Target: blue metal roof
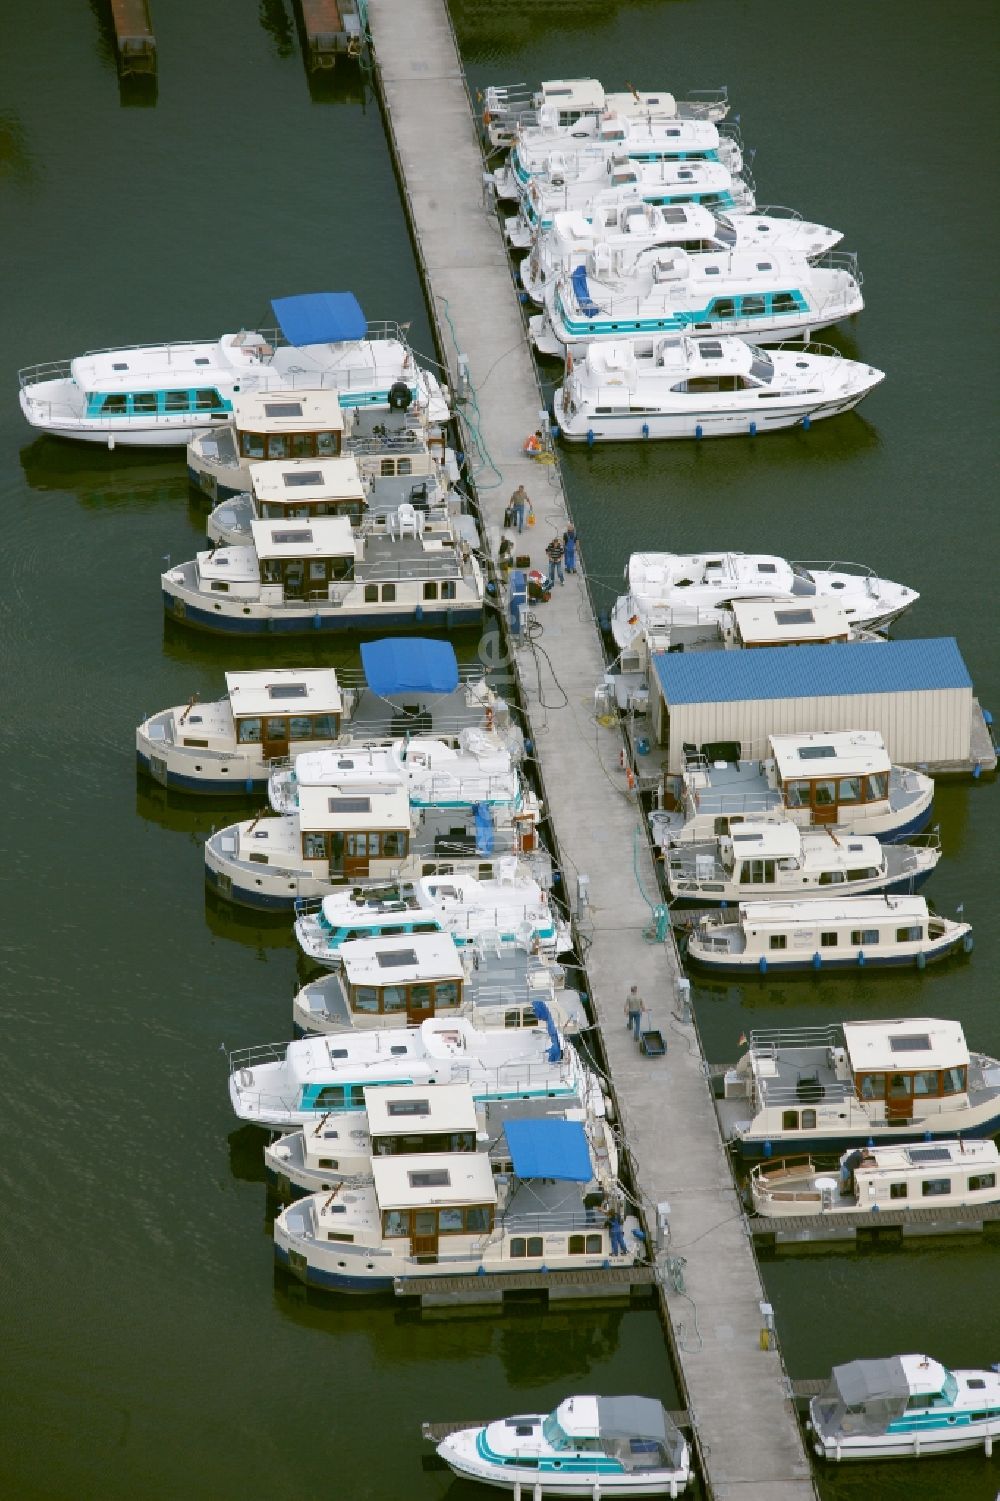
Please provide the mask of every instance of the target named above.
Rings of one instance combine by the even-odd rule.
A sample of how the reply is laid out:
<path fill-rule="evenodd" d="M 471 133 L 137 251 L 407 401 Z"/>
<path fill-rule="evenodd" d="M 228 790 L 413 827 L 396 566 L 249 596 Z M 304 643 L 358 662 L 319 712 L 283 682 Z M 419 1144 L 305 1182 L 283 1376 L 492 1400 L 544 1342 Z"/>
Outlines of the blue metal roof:
<path fill-rule="evenodd" d="M 853 642 L 759 648 L 748 650 L 653 654 L 653 663 L 666 705 L 770 700 L 964 688 L 973 686 L 954 637 L 920 640 L 893 640 L 885 642 Z"/>
<path fill-rule="evenodd" d="M 298 347 L 321 343 L 349 341 L 364 339 L 367 332 L 367 322 L 359 303 L 353 293 L 316 293 L 273 299 L 271 305 L 281 331 L 291 345 Z"/>
<path fill-rule="evenodd" d="M 455 652 L 451 642 L 418 638 L 385 638 L 377 641 L 363 643 L 360 649 L 363 669 L 368 687 L 380 696 L 390 698 L 404 692 L 451 694 L 459 685 L 459 673 Z"/>
<path fill-rule="evenodd" d="M 588 1143 L 582 1122 L 543 1117 L 534 1119 L 516 1119 L 506 1122 L 504 1128 L 512 1159 L 514 1174 L 522 1179 L 545 1178 L 561 1181 L 589 1182 L 593 1175 Z"/>

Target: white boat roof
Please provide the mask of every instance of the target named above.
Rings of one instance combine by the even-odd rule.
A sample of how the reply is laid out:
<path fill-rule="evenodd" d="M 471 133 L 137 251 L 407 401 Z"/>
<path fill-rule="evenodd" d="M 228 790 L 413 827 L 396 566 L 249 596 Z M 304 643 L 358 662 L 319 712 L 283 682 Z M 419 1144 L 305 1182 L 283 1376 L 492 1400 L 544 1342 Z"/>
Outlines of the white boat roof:
<path fill-rule="evenodd" d="M 339 952 L 348 983 L 374 985 L 405 984 L 426 979 L 464 979 L 464 972 L 454 939 L 450 934 L 430 933 L 380 937 L 350 940 L 341 945 Z"/>
<path fill-rule="evenodd" d="M 343 701 L 334 668 L 315 669 L 278 669 L 244 672 L 229 672 L 225 674 L 228 695 L 233 715 L 237 718 L 280 713 L 342 713 Z"/>
<path fill-rule="evenodd" d="M 770 737 L 771 749 L 781 781 L 795 778 L 858 775 L 890 770 L 891 762 L 879 731 L 846 731 L 801 734 L 777 734 Z M 820 602 L 818 598 L 809 607 L 814 608 Z"/>
<path fill-rule="evenodd" d="M 190 343 L 158 344 L 119 349 L 88 352 L 73 359 L 70 366 L 73 378 L 84 390 L 117 391 L 205 388 L 214 387 L 220 370 L 231 374 L 233 363 L 228 357 L 225 345 L 219 341 Z"/>
<path fill-rule="evenodd" d="M 594 79 L 584 78 L 582 79 L 558 79 L 548 80 L 541 83 L 541 96 L 544 103 L 554 105 L 563 110 L 600 111 L 604 109 L 607 96 L 601 83 Z"/>
<path fill-rule="evenodd" d="M 328 389 L 314 390 L 297 389 L 287 392 L 282 391 L 239 393 L 232 398 L 233 422 L 239 431 L 251 430 L 257 433 L 312 431 L 343 431 L 344 419 L 337 392 Z"/>
<path fill-rule="evenodd" d="M 599 1432 L 598 1400 L 596 1396 L 576 1395 L 561 1402 L 554 1413 L 560 1426 L 569 1437 L 590 1437 L 597 1436 Z"/>
<path fill-rule="evenodd" d="M 435 1206 L 495 1204 L 497 1197 L 489 1153 L 450 1153 L 442 1160 L 444 1154 L 414 1154 L 374 1157 L 372 1163 L 376 1195 L 381 1209 Z"/>
<path fill-rule="evenodd" d="M 827 641 L 836 636 L 850 637 L 852 625 L 838 601 L 817 596 L 800 602 L 777 602 L 756 600 L 734 601 L 731 608 L 743 644 L 756 643 L 775 645 L 791 639 L 797 642 Z M 850 740 L 852 736 L 781 736 L 780 740 L 801 742 L 816 740 L 825 744 L 835 739 Z M 871 766 L 869 770 L 882 769 Z"/>
<path fill-rule="evenodd" d="M 791 821 L 780 821 L 755 823 L 748 820 L 732 827 L 730 835 L 735 853 L 739 858 L 752 858 L 763 856 L 776 858 L 800 855 L 802 848 L 802 830 Z"/>
<path fill-rule="evenodd" d="M 866 923 L 889 919 L 908 925 L 927 920 L 927 901 L 921 896 L 876 896 L 866 895 L 824 898 L 801 901 L 750 902 L 740 903 L 740 919 L 745 925 L 760 928 L 787 928 L 798 923 L 813 930 L 825 923 L 846 922 Z"/>
<path fill-rule="evenodd" d="M 203 579 L 222 579 L 232 582 L 252 583 L 258 581 L 260 577 L 258 555 L 253 547 L 246 545 L 219 548 L 197 553 L 196 560 L 199 577 Z"/>
<path fill-rule="evenodd" d="M 478 1132 L 479 1126 L 472 1089 L 468 1084 L 437 1084 L 430 1086 L 429 1085 L 369 1086 L 363 1090 L 370 1137 L 393 1135 L 408 1131 L 433 1132 L 468 1131 Z"/>
<path fill-rule="evenodd" d="M 994 1140 L 965 1140 L 956 1138 L 917 1144 L 888 1144 L 867 1146 L 854 1149 L 863 1151 L 865 1158 L 874 1158 L 874 1165 L 865 1161 L 860 1166 L 865 1173 L 877 1172 L 896 1173 L 909 1170 L 922 1173 L 929 1167 L 956 1165 L 966 1167 L 979 1167 L 994 1163 L 1000 1164 L 1000 1150 Z"/>
<path fill-rule="evenodd" d="M 295 558 L 345 556 L 355 556 L 355 544 L 350 518 L 342 516 L 311 518 L 307 521 L 273 520 L 252 520 L 253 549 L 258 558 Z"/>
<path fill-rule="evenodd" d="M 787 560 L 774 555 L 719 551 L 698 554 L 677 554 L 662 552 L 638 552 L 630 555 L 627 571 L 628 586 L 638 595 L 662 593 L 682 585 L 684 580 L 696 585 L 705 579 L 735 588 L 750 586 L 757 587 L 764 583 L 777 592 L 790 589 L 793 579 L 792 565 Z"/>
<path fill-rule="evenodd" d="M 311 831 L 388 831 L 410 829 L 410 805 L 407 790 L 401 785 L 382 782 L 365 785 L 350 783 L 344 785 L 300 786 L 298 795 L 299 829 Z"/>
<path fill-rule="evenodd" d="M 914 1071 L 968 1065 L 969 1054 L 961 1024 L 957 1021 L 921 1018 L 910 1018 L 885 1022 L 851 1022 L 842 1024 L 852 1072 Z"/>
<path fill-rule="evenodd" d="M 366 492 L 353 455 L 331 458 L 274 460 L 251 463 L 249 468 L 253 493 L 259 501 L 291 505 L 318 499 L 365 499 Z"/>

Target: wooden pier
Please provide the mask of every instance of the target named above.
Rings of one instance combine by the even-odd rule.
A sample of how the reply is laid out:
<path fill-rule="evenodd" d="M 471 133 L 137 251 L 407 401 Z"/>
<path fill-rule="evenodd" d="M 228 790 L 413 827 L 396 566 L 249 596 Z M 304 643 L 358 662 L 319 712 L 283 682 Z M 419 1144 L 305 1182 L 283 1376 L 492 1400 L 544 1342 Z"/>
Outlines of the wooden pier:
<path fill-rule="evenodd" d="M 655 1266 L 639 1264 L 633 1266 L 523 1273 L 486 1274 L 479 1276 L 400 1277 L 395 1279 L 394 1291 L 398 1297 L 415 1301 L 423 1308 L 463 1307 L 489 1304 L 501 1308 L 508 1302 L 518 1302 L 537 1298 L 549 1303 L 576 1301 L 634 1300 L 636 1294 L 649 1296 L 657 1280 Z"/>
<path fill-rule="evenodd" d="M 565 893 L 577 913 L 576 928 L 647 1231 L 657 1250 L 657 1285 L 708 1494 L 745 1501 L 813 1501 L 815 1490 L 779 1349 L 766 1329 L 770 1313 L 719 1130 L 697 1033 L 685 1002 L 679 963 L 659 894 L 641 810 L 620 766 L 621 732 L 595 717 L 594 690 L 606 664 L 585 578 L 578 573 L 559 584 L 512 650 L 510 667 L 525 704 Z M 495 556 L 505 504 L 523 482 L 538 520 L 516 543 L 542 569 L 546 542 L 561 535 L 570 518 L 557 464 L 540 464 L 522 452 L 543 405 L 499 224 L 485 202 L 483 156 L 445 0 L 368 0 L 368 14 L 379 93 L 431 312 L 453 389 L 461 393 L 466 370 L 470 384 L 463 417 L 464 447 L 474 471 L 490 550 Z M 644 1058 L 625 1026 L 623 996 L 634 982 L 646 1000 L 648 1023 L 670 1041 L 665 1059 Z M 588 538 L 579 539 L 585 566 Z"/>
<path fill-rule="evenodd" d="M 112 20 L 115 34 L 119 73 L 120 77 L 155 77 L 157 69 L 157 50 L 147 0 L 110 0 Z"/>

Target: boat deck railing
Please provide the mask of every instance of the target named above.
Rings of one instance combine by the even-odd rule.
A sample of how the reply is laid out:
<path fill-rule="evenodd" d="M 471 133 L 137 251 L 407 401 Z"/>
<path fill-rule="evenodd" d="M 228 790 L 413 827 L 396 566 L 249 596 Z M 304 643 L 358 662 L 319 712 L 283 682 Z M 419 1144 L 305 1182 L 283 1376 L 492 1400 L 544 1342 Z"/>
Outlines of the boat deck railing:
<path fill-rule="evenodd" d="M 573 1211 L 505 1215 L 495 1228 L 508 1238 L 515 1236 L 543 1235 L 547 1233 L 562 1233 L 575 1230 L 604 1231 L 607 1227 L 607 1215 L 602 1210 L 579 1210 Z"/>
<path fill-rule="evenodd" d="M 824 1049 L 844 1046 L 843 1030 L 837 1023 L 824 1026 L 807 1026 L 795 1028 L 773 1028 L 755 1029 L 750 1032 L 748 1040 L 750 1049 L 759 1056 L 776 1060 L 780 1049 Z"/>

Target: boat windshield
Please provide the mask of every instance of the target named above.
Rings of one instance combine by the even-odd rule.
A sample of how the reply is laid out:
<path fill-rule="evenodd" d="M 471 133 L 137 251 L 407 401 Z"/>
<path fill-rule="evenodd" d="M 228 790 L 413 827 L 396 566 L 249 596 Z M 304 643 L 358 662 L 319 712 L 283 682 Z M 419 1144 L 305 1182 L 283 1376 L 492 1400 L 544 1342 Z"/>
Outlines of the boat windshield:
<path fill-rule="evenodd" d="M 954 1405 L 958 1395 L 958 1384 L 957 1379 L 953 1373 L 949 1371 L 942 1386 L 941 1396 L 943 1403 L 950 1405 Z"/>
<path fill-rule="evenodd" d="M 751 376 L 764 383 L 769 383 L 773 380 L 774 370 L 773 363 L 767 352 L 751 345 L 752 361 L 750 371 Z"/>
<path fill-rule="evenodd" d="M 816 594 L 816 584 L 810 571 L 801 565 L 793 565 L 792 570 L 793 574 L 792 593 L 800 597 L 810 597 Z"/>
<path fill-rule="evenodd" d="M 729 218 L 718 213 L 715 217 L 715 236 L 723 245 L 734 246 L 737 241 L 737 234 L 734 226 Z"/>
<path fill-rule="evenodd" d="M 555 1414 L 548 1415 L 544 1420 L 542 1426 L 543 1437 L 550 1447 L 554 1449 L 565 1449 L 570 1447 L 569 1440 L 565 1432 L 561 1427 Z"/>

